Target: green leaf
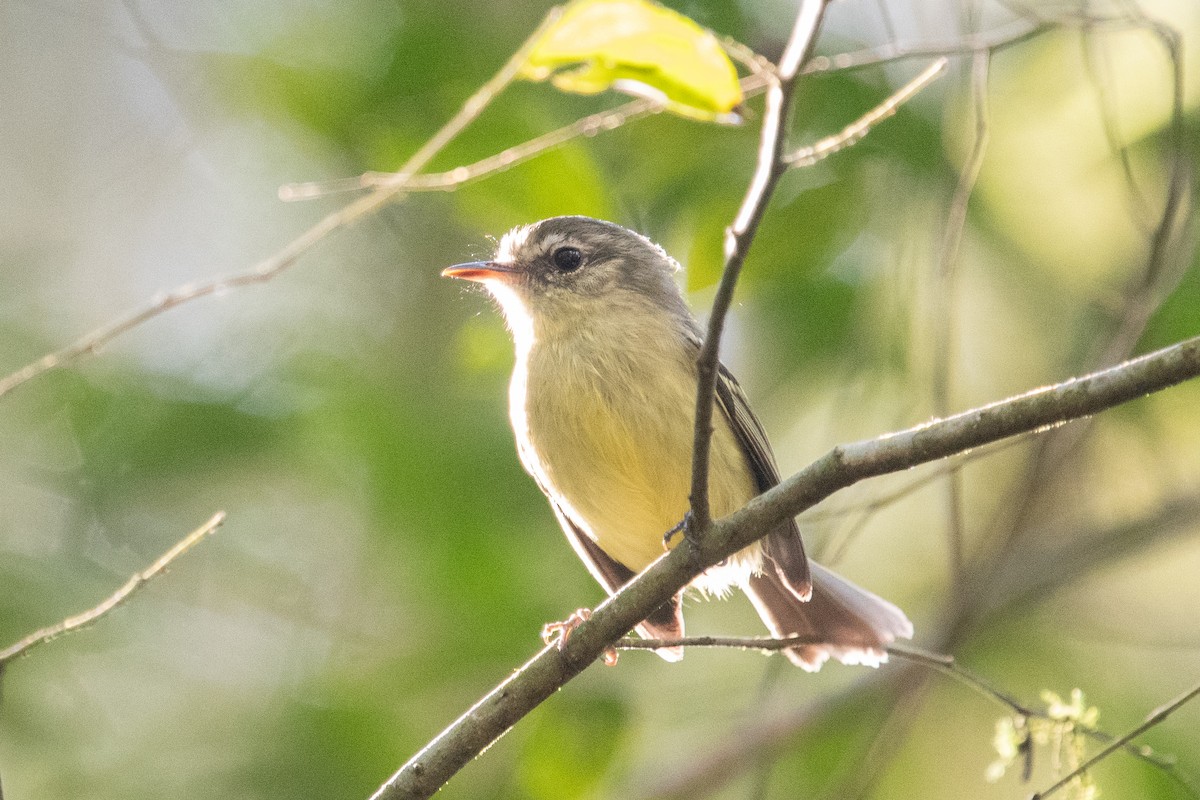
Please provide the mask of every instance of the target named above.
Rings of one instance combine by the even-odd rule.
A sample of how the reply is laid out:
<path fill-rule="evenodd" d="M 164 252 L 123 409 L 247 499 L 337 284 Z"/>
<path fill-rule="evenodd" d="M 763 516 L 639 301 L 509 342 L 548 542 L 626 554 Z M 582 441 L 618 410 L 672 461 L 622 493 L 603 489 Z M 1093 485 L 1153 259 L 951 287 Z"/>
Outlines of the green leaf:
<path fill-rule="evenodd" d="M 743 99 L 735 68 L 714 35 L 683 15 L 645 0 L 577 0 L 564 7 L 561 17 L 545 32 L 534 46 L 520 77 L 535 81 L 549 80 L 561 91 L 591 95 L 611 88 L 631 95 L 657 98 L 672 113 L 703 120 L 729 122 L 738 120 L 734 110 Z"/>

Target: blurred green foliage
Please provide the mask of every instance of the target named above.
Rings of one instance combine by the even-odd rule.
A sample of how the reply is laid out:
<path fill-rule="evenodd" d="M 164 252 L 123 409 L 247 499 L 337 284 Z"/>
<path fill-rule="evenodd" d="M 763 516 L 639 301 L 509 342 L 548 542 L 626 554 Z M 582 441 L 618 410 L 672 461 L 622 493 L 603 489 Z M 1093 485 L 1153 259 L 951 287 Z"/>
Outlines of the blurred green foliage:
<path fill-rule="evenodd" d="M 485 255 L 508 227 L 554 214 L 590 213 L 641 229 L 679 258 L 696 310 L 704 312 L 720 270 L 722 238 L 752 171 L 761 103 L 752 100 L 749 124 L 735 129 L 660 115 L 567 146 L 452 193 L 414 195 L 321 244 L 273 282 L 178 307 L 69 369 L 45 375 L 0 402 L 0 645 L 97 602 L 219 508 L 229 512 L 227 525 L 116 614 L 7 668 L 0 708 L 0 779 L 9 798 L 366 797 L 395 769 L 539 647 L 539 627 L 603 596 L 566 545 L 543 499 L 516 461 L 505 409 L 511 342 L 485 296 L 438 278 L 442 266 Z M 1190 228 L 1178 234 L 1145 305 L 1130 308 L 1124 291 L 1142 278 L 1170 164 L 1163 55 L 1144 34 L 1090 33 L 1091 72 L 1076 32 L 1040 38 L 995 56 L 989 86 L 989 146 L 947 298 L 934 277 L 954 186 L 971 146 L 967 62 L 855 147 L 785 178 L 750 254 L 723 351 L 770 430 L 786 473 L 842 441 L 875 435 L 940 414 L 931 397 L 938 329 L 951 333 L 951 412 L 1088 370 L 1124 323 L 1139 351 L 1200 333 L 1200 271 Z M 422 144 L 529 34 L 550 4 L 261 0 L 240 7 L 10 4 L 0 10 L 0 161 L 8 178 L 0 230 L 0 373 L 17 368 L 168 289 L 250 267 L 347 198 L 279 204 L 278 185 L 394 168 Z M 988 563 L 1015 518 L 1037 534 L 998 559 L 1007 578 L 1061 573 L 1063 584 L 1031 605 L 988 611 L 992 596 L 956 597 L 949 573 L 945 482 L 934 482 L 877 511 L 853 537 L 837 568 L 907 609 L 930 647 L 965 605 L 977 612 L 953 645 L 960 660 L 1022 698 L 1083 686 L 1107 730 L 1122 731 L 1200 676 L 1199 524 L 1156 518 L 1168 500 L 1194 497 L 1200 470 L 1200 388 L 1187 385 L 1095 419 L 1081 443 L 1029 488 L 1039 440 L 972 462 L 964 469 L 961 513 L 970 556 Z M 733 650 L 692 653 L 678 666 L 628 652 L 614 670 L 591 668 L 464 771 L 442 795 L 475 798 L 655 797 L 691 780 L 709 796 L 1026 797 L 1017 777 L 983 783 L 998 706 L 945 680 L 861 688 L 865 670 L 831 666 L 815 677 Z M 432 165 L 437 171 L 470 162 L 615 103 L 522 84 L 510 89 Z M 921 66 L 904 63 L 806 78 L 792 129 L 798 144 L 841 130 Z M 833 4 L 822 53 L 951 38 L 958 6 L 886 2 L 894 32 L 868 1 Z M 670 6 L 773 57 L 782 45 L 791 6 L 711 1 Z M 1097 775 L 1107 797 L 1182 798 L 1180 785 L 1132 758 L 1116 756 Z M 856 486 L 829 506 L 847 513 L 804 523 L 817 553 L 854 527 L 856 505 L 884 497 L 929 471 Z M 1129 523 L 1143 545 L 1077 576 L 1052 547 Z M 1146 740 L 1200 776 L 1199 708 L 1186 708 Z M 687 605 L 690 631 L 758 634 L 755 616 L 739 601 Z M 1186 61 L 1184 167 L 1199 165 L 1196 59 Z M 1194 48 L 1200 25 L 1189 2 L 1148 2 Z M 1105 107 L 1130 146 L 1133 190 L 1102 130 Z"/>
<path fill-rule="evenodd" d="M 630 714 L 622 697 L 615 695 L 563 696 L 562 702 L 551 704 L 530 720 L 530 727 L 522 747 L 519 778 L 521 788 L 532 797 L 547 800 L 566 800 L 586 796 L 612 766 L 628 727 Z"/>

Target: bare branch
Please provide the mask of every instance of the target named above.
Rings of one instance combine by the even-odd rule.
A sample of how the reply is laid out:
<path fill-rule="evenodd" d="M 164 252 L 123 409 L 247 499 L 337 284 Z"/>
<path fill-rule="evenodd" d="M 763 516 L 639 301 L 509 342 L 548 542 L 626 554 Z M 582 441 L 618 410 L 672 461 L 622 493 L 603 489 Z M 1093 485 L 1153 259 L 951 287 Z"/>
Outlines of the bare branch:
<path fill-rule="evenodd" d="M 1125 13 L 1105 15 L 1074 10 L 1050 16 L 1026 16 L 1013 22 L 986 32 L 962 36 L 949 41 L 932 41 L 915 44 L 890 43 L 886 45 L 828 56 L 817 56 L 804 65 L 803 74 L 807 74 L 853 70 L 906 60 L 943 57 L 970 56 L 982 52 L 996 53 L 1017 46 L 1048 32 L 1065 28 L 1084 28 L 1090 31 L 1102 32 L 1141 29 L 1150 30 L 1159 36 L 1166 27 L 1140 14 Z"/>
<path fill-rule="evenodd" d="M 1010 694 L 996 687 L 980 676 L 959 664 L 953 656 L 893 644 L 886 649 L 889 656 L 934 670 L 952 678 L 1004 708 L 1015 716 L 1026 718 L 1052 719 L 1047 712 L 1026 705 Z M 794 636 L 778 639 L 767 637 L 739 637 L 692 636 L 668 639 L 644 639 L 633 637 L 622 638 L 613 645 L 617 650 L 651 650 L 674 647 L 735 649 L 748 651 L 777 652 L 793 646 L 822 643 L 811 636 Z M 1156 754 L 1148 748 L 1132 744 L 1131 740 L 1145 730 L 1145 726 L 1136 732 L 1118 737 L 1087 725 L 1077 724 L 1078 730 L 1092 738 L 1106 742 L 1106 754 L 1121 749 L 1157 768 L 1169 771 L 1175 766 L 1172 761 Z M 1197 693 L 1198 686 L 1184 696 L 1156 711 L 1150 717 L 1156 724 Z"/>
<path fill-rule="evenodd" d="M 533 35 L 522 46 L 504 67 L 463 104 L 459 112 L 414 154 L 398 172 L 368 172 L 356 177 L 331 181 L 288 184 L 279 188 L 280 200 L 291 201 L 308 199 L 343 192 L 369 189 L 373 192 L 330 214 L 276 254 L 248 270 L 200 284 L 189 284 L 155 298 L 145 307 L 82 336 L 74 342 L 0 379 L 0 397 L 39 375 L 95 353 L 120 336 L 182 304 L 249 285 L 265 283 L 293 265 L 305 253 L 333 232 L 348 226 L 404 194 L 423 191 L 446 191 L 517 165 L 580 136 L 588 136 L 615 129 L 627 123 L 662 111 L 661 104 L 644 98 L 581 119 L 469 165 L 460 166 L 446 172 L 423 175 L 417 174 L 515 78 L 529 51 L 544 30 L 556 20 L 561 12 L 553 8 Z M 740 82 L 745 97 L 759 95 L 773 79 L 773 73 L 765 72 L 749 49 L 729 40 L 724 46 L 753 72 Z"/>
<path fill-rule="evenodd" d="M 904 60 L 962 56 L 970 56 L 980 52 L 994 53 L 1026 42 L 1058 27 L 1054 22 L 1046 21 L 1031 22 L 1023 20 L 1014 24 L 985 33 L 961 37 L 953 41 L 924 43 L 913 45 L 892 44 L 829 56 L 817 56 L 805 65 L 803 72 L 807 74 L 853 70 Z"/>
<path fill-rule="evenodd" d="M 651 650 L 674 647 L 740 649 L 767 652 L 776 652 L 796 646 L 824 643 L 821 639 L 811 636 L 791 636 L 782 638 L 764 637 L 740 637 L 691 636 L 669 639 L 645 639 L 627 636 L 614 644 L 615 649 L 638 650 Z M 1010 695 L 994 687 L 978 676 L 958 664 L 953 656 L 929 652 L 913 647 L 893 645 L 886 648 L 889 655 L 939 671 L 957 679 L 1020 716 L 1035 716 L 1037 712 L 1024 705 Z"/>
<path fill-rule="evenodd" d="M 605 111 L 598 112 L 477 161 L 442 172 L 412 176 L 398 185 L 406 192 L 433 191 L 451 191 L 462 185 L 509 169 L 581 136 L 590 136 L 618 128 L 630 122 L 659 113 L 663 110 L 662 104 L 652 99 L 638 99 Z M 328 181 L 288 184 L 280 189 L 281 199 L 288 201 L 309 199 L 339 192 L 356 191 L 391 183 L 396 180 L 397 173 L 372 172 L 353 177 Z M 770 79 L 769 75 L 758 73 L 743 78 L 740 83 L 744 97 L 750 97 L 763 93 Z"/>
<path fill-rule="evenodd" d="M 491 100 L 515 78 L 540 34 L 559 17 L 560 10 L 553 8 L 532 36 L 524 43 L 501 69 L 467 100 L 456 114 L 406 162 L 402 169 L 375 187 L 374 191 L 331 213 L 273 255 L 246 271 L 199 284 L 184 286 L 155 300 L 145 307 L 85 335 L 66 347 L 46 355 L 0 380 L 0 397 L 41 374 L 66 365 L 86 355 L 94 353 L 117 337 L 178 306 L 200 298 L 249 285 L 267 282 L 295 264 L 299 258 L 332 233 L 351 225 L 403 194 L 404 184 L 423 168 L 456 136 L 477 117 Z"/>
<path fill-rule="evenodd" d="M 782 158 L 790 168 L 807 167 L 862 140 L 876 125 L 894 115 L 902 106 L 944 73 L 948 62 L 946 58 L 941 58 L 933 62 L 914 78 L 880 104 L 835 135 L 823 138 L 812 145 L 795 150 Z"/>
<path fill-rule="evenodd" d="M 721 335 L 738 277 L 769 200 L 779 179 L 787 168 L 783 158 L 786 134 L 785 129 L 790 117 L 794 84 L 801 66 L 812 52 L 827 0 L 803 0 L 791 34 L 776 71 L 776 82 L 768 86 L 756 167 L 740 209 L 725 234 L 724 268 L 711 311 L 706 336 L 697 361 L 698 376 L 693 448 L 692 481 L 690 496 L 691 520 L 697 530 L 705 530 L 711 523 L 708 493 L 709 454 L 712 432 L 712 418 Z"/>
<path fill-rule="evenodd" d="M 35 647 L 58 637 L 78 630 L 96 621 L 124 603 L 130 597 L 150 581 L 160 575 L 178 558 L 219 527 L 225 520 L 225 512 L 219 511 L 206 522 L 183 538 L 145 569 L 135 574 L 119 589 L 99 604 L 79 614 L 67 618 L 53 625 L 31 633 L 0 652 L 0 675 L 9 662 L 27 653 Z"/>
<path fill-rule="evenodd" d="M 1013 436 L 1090 415 L 1200 375 L 1200 341 L 1197 337 L 1102 371 L 879 438 L 840 446 L 728 517 L 714 522 L 708 536 L 685 539 L 598 607 L 560 648 L 550 645 L 501 683 L 421 750 L 375 793 L 375 800 L 428 797 L 531 710 L 553 694 L 702 571 L 748 545 L 780 523 L 838 491 L 866 478 L 905 469 Z"/>
<path fill-rule="evenodd" d="M 933 412 L 939 415 L 948 413 L 951 407 L 952 369 L 955 354 L 956 308 L 953 302 L 962 242 L 965 233 L 970 200 L 982 169 L 989 139 L 989 123 L 987 94 L 991 57 L 989 51 L 976 52 L 971 61 L 971 109 L 975 119 L 973 140 L 970 153 L 957 180 L 946 221 L 944 237 L 934 273 L 935 286 L 932 294 L 934 327 L 932 391 Z M 946 484 L 947 526 L 952 584 L 956 593 L 962 595 L 966 556 L 961 473 L 955 470 L 950 473 Z"/>
<path fill-rule="evenodd" d="M 400 184 L 404 192 L 437 191 L 450 191 L 462 185 L 514 167 L 580 136 L 589 136 L 603 131 L 612 130 L 637 119 L 657 113 L 662 110 L 662 105 L 648 99 L 638 99 L 606 111 L 593 114 L 468 165 L 459 166 L 444 172 L 412 176 Z M 336 180 L 287 184 L 279 189 L 280 198 L 285 201 L 306 200 L 341 192 L 358 191 L 395 182 L 397 173 L 370 171 L 358 176 Z"/>
<path fill-rule="evenodd" d="M 740 530 L 749 521 L 767 531 L 788 516 L 799 513 L 835 491 L 869 477 L 902 470 L 1021 433 L 1045 428 L 1090 415 L 1200 375 L 1200 336 L 1112 367 L 946 418 L 872 440 L 836 447 L 816 462 L 750 502 L 745 508 L 722 521 L 720 526 Z M 738 546 L 750 543 L 737 537 Z M 736 546 L 718 560 L 740 548 Z"/>
<path fill-rule="evenodd" d="M 1029 800 L 1043 800 L 1068 785 L 1072 781 L 1118 750 L 1130 745 L 1134 739 L 1161 723 L 1174 712 L 1193 699 L 1200 695 L 1200 682 L 1192 687 L 1173 700 L 1154 710 L 1148 715 L 1145 721 L 1124 735 L 1115 739 L 1093 756 L 1085 761 L 1076 769 L 1046 789 L 1031 795 Z"/>

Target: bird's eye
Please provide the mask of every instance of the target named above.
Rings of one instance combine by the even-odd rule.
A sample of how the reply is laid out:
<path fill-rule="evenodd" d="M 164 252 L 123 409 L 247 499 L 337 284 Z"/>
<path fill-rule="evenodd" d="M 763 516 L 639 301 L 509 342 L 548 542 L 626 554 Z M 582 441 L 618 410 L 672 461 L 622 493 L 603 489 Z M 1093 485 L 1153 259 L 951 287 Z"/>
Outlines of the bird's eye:
<path fill-rule="evenodd" d="M 562 247 L 555 250 L 552 255 L 552 259 L 555 266 L 560 270 L 564 272 L 570 272 L 579 268 L 583 262 L 583 256 L 580 250 L 574 247 Z"/>

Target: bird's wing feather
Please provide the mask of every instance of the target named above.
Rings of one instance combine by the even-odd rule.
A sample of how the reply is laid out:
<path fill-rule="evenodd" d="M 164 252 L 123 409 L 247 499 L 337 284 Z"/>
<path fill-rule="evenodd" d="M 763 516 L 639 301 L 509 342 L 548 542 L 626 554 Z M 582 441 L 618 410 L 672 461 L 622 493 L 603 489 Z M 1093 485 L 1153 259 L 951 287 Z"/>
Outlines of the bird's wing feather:
<path fill-rule="evenodd" d="M 539 488 L 548 499 L 555 515 L 571 546 L 593 577 L 612 595 L 635 576 L 634 572 L 605 553 L 564 511 L 555 499 L 556 494 L 545 485 L 538 471 L 527 466 L 538 462 L 536 456 L 522 451 L 523 443 L 518 439 L 518 449 L 521 460 Z M 682 592 L 657 609 L 634 629 L 645 639 L 670 639 L 683 638 L 684 626 L 682 614 Z M 679 661 L 683 656 L 683 648 L 656 648 L 656 653 L 667 661 Z"/>
<path fill-rule="evenodd" d="M 779 474 L 767 436 L 760 422 L 751 409 L 747 397 L 734 376 L 723 364 L 718 364 L 719 369 L 716 384 L 716 399 L 723 416 L 741 447 L 752 469 L 759 492 L 768 490 L 779 483 Z M 783 584 L 801 600 L 806 601 L 811 597 L 812 585 L 809 567 L 798 528 L 794 520 L 789 520 L 773 531 L 763 540 L 764 553 L 773 565 Z M 698 337 L 689 337 L 699 352 L 701 342 Z"/>
<path fill-rule="evenodd" d="M 557 502 L 551 501 L 551 506 L 570 544 L 592 575 L 610 594 L 614 594 L 626 583 L 634 577 L 635 573 L 609 556 L 561 510 Z M 645 620 L 636 627 L 636 631 L 645 639 L 676 639 L 684 637 L 684 629 L 680 593 L 658 608 Z M 667 661 L 679 661 L 683 655 L 682 647 L 660 648 L 654 651 Z"/>

